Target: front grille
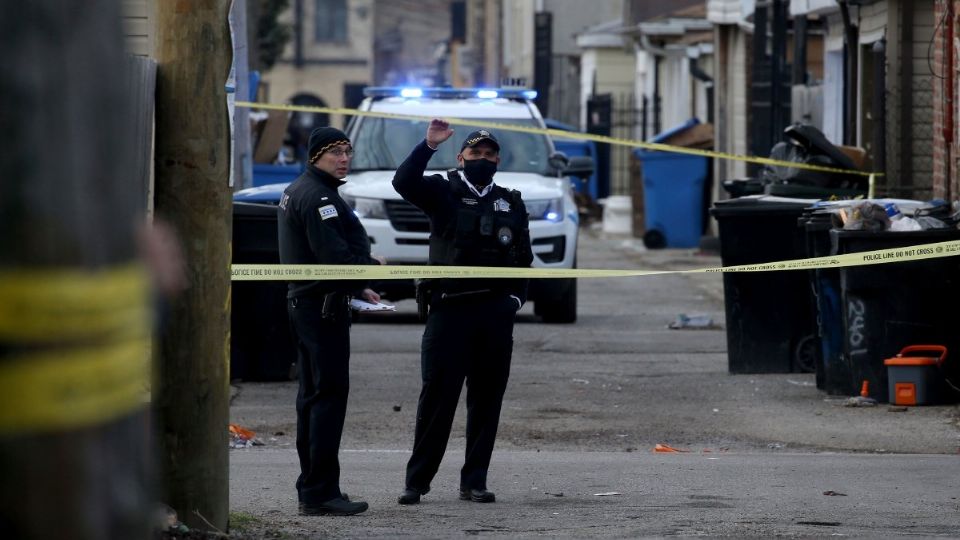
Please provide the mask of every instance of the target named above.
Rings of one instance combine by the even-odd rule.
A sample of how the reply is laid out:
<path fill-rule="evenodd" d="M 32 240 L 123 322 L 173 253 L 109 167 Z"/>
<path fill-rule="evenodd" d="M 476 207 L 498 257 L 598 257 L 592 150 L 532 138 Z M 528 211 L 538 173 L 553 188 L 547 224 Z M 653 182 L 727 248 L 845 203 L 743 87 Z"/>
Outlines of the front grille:
<path fill-rule="evenodd" d="M 401 200 L 385 200 L 387 214 L 393 228 L 398 231 L 409 232 L 430 232 L 430 225 L 428 217 L 418 208 L 409 202 Z"/>

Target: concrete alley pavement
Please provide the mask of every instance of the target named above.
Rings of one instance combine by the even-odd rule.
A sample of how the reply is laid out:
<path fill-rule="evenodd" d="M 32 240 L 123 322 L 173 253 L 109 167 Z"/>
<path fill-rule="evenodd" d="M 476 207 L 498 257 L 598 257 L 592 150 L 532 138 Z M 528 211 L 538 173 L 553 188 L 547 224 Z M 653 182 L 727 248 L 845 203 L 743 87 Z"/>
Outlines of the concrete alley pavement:
<path fill-rule="evenodd" d="M 744 536 L 876 535 L 890 533 L 950 535 L 960 528 L 955 473 L 958 462 L 958 409 L 954 406 L 912 408 L 905 412 L 889 412 L 887 407 L 849 408 L 815 389 L 813 374 L 728 375 L 721 276 L 706 274 L 579 280 L 579 320 L 573 325 L 543 325 L 525 305 L 515 331 L 515 351 L 489 483 L 499 500 L 493 505 L 460 504 L 456 499 L 456 474 L 463 457 L 464 410 L 460 406 L 442 469 L 421 507 L 401 508 L 396 504 L 411 443 L 420 381 L 419 343 L 423 326 L 416 322 L 413 302 L 399 302 L 399 313 L 367 316 L 353 327 L 350 398 L 341 452 L 343 489 L 372 503 L 368 513 L 353 519 L 307 518 L 296 516 L 295 383 L 238 383 L 230 420 L 256 431 L 267 446 L 231 451 L 231 509 L 260 519 L 256 527 L 309 538 L 323 532 L 346 537 L 443 537 L 467 535 L 608 537 L 710 534 Z M 720 265 L 719 259 L 681 250 L 645 251 L 633 239 L 607 238 L 597 232 L 583 230 L 578 257 L 580 268 L 694 268 Z M 680 314 L 704 314 L 718 323 L 718 328 L 674 331 L 666 326 Z M 657 443 L 688 450 L 690 454 L 652 454 Z M 822 495 L 830 490 L 847 496 Z"/>
<path fill-rule="evenodd" d="M 787 537 L 849 536 L 878 538 L 897 535 L 955 537 L 960 536 L 960 494 L 956 488 L 957 456 L 834 454 L 669 454 L 600 452 L 504 451 L 494 453 L 491 481 L 499 499 L 494 504 L 478 504 L 457 500 L 460 451 L 453 452 L 439 471 L 432 490 L 416 507 L 396 505 L 398 475 L 409 453 L 348 450 L 341 453 L 345 492 L 370 502 L 367 513 L 347 518 L 297 516 L 289 482 L 299 471 L 294 450 L 233 451 L 232 455 L 231 510 L 251 514 L 295 537 L 404 538 L 444 538 L 481 535 L 505 538 L 625 538 L 678 536 Z"/>

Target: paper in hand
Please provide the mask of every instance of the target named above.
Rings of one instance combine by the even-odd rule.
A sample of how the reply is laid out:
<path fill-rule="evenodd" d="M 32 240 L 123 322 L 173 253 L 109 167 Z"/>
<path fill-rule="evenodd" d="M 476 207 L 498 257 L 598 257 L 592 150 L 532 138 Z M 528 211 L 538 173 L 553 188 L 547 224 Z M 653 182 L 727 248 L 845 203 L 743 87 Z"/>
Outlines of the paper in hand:
<path fill-rule="evenodd" d="M 374 304 L 360 299 L 352 299 L 350 304 L 351 309 L 356 311 L 363 312 L 390 311 L 396 311 L 395 306 L 386 304 L 381 302 L 381 303 Z"/>

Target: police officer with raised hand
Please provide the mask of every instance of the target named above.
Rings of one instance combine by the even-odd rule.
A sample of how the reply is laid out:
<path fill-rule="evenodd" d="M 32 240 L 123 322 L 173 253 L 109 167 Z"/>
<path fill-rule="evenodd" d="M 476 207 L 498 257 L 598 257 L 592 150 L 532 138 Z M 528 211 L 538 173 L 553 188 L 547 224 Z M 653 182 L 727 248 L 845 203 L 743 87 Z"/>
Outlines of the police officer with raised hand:
<path fill-rule="evenodd" d="M 300 513 L 304 515 L 353 515 L 368 509 L 367 502 L 351 501 L 340 490 L 338 453 L 345 417 L 349 385 L 350 325 L 349 298 L 356 296 L 373 303 L 379 302 L 379 295 L 356 281 L 291 281 L 288 286 L 288 313 L 298 350 L 299 388 L 296 404 L 297 416 L 297 443 L 301 472 L 296 484 Z M 337 264 L 370 265 L 384 262 L 371 257 L 369 238 L 359 220 L 337 191 L 347 173 L 353 150 L 348 137 L 338 129 L 323 126 L 310 134 L 305 172 L 285 189 L 278 208 L 278 237 L 281 264 Z"/>
<path fill-rule="evenodd" d="M 464 380 L 467 386 L 466 455 L 460 478 L 460 499 L 484 503 L 495 502 L 495 494 L 487 490 L 487 475 L 509 373 L 513 344 L 514 316 L 526 299 L 527 281 L 522 279 L 458 278 L 429 281 L 418 296 L 430 304 L 421 350 L 422 386 L 418 407 L 413 452 L 407 466 L 405 488 L 397 500 L 401 505 L 416 504 L 429 490 L 445 451 Z M 462 144 L 457 159 L 466 180 L 454 168 L 445 179 L 441 175 L 423 176 L 428 163 L 440 144 L 453 135 L 448 123 L 434 118 L 427 129 L 426 139 L 418 144 L 396 172 L 393 185 L 403 198 L 421 208 L 431 219 L 429 258 L 430 265 L 509 267 L 529 267 L 533 259 L 529 238 L 528 217 L 520 193 L 494 184 L 493 178 L 500 161 L 500 147 L 495 137 L 485 129 L 471 133 Z"/>

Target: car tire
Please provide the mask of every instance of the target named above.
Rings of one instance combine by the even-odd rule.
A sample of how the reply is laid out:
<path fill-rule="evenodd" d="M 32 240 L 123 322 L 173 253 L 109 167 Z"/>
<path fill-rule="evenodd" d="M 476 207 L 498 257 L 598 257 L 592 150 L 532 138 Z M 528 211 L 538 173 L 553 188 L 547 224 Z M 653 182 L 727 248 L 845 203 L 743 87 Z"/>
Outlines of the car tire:
<path fill-rule="evenodd" d="M 539 299 L 534 302 L 534 310 L 536 314 L 542 317 L 543 322 L 567 324 L 575 322 L 577 317 L 577 284 L 575 278 L 556 280 L 555 294 L 549 295 L 549 299 Z"/>
<path fill-rule="evenodd" d="M 801 339 L 795 347 L 794 356 L 794 371 L 802 373 L 812 373 L 816 372 L 816 367 L 820 362 L 820 341 L 815 335 L 807 335 Z"/>

